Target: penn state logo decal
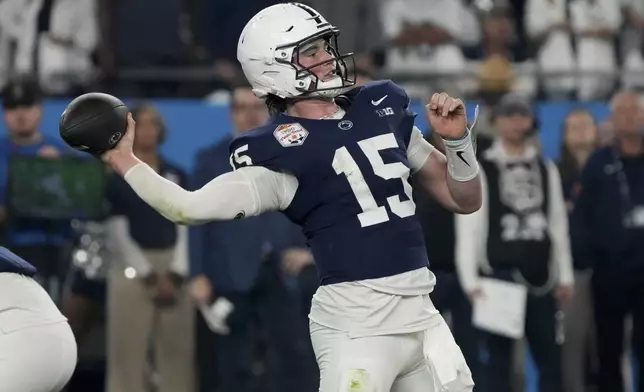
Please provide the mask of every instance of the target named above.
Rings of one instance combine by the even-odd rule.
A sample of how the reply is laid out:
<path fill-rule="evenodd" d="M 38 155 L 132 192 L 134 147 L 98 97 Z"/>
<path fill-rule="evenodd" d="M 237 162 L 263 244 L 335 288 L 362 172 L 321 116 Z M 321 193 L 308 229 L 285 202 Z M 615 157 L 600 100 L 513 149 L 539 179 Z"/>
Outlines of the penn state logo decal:
<path fill-rule="evenodd" d="M 119 141 L 122 135 L 121 132 L 116 132 L 110 137 L 109 141 L 110 145 L 113 145 Z"/>
<path fill-rule="evenodd" d="M 347 120 L 343 120 L 338 123 L 338 127 L 342 130 L 348 130 L 352 128 L 353 127 L 353 123 L 351 121 Z"/>
<path fill-rule="evenodd" d="M 301 124 L 297 123 L 293 123 L 289 124 L 283 124 L 278 126 L 273 133 L 278 142 L 284 147 L 288 147 L 299 146 L 303 144 L 309 133 Z"/>

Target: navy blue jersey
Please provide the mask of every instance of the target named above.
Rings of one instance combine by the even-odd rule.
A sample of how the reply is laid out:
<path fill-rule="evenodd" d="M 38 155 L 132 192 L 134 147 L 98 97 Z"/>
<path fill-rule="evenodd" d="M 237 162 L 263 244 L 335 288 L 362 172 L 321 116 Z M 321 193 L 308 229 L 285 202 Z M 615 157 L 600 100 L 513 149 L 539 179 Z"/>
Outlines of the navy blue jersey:
<path fill-rule="evenodd" d="M 34 276 L 37 272 L 36 268 L 29 263 L 6 248 L 0 246 L 0 273 L 16 273 L 28 276 Z"/>
<path fill-rule="evenodd" d="M 291 117 L 284 114 L 274 117 L 264 126 L 242 134 L 231 143 L 231 161 L 235 168 L 251 165 L 262 166 L 275 171 L 290 173 L 298 178 L 299 187 L 290 205 L 284 212 L 293 222 L 302 226 L 320 273 L 321 284 L 325 284 L 385 277 L 428 266 L 426 250 L 420 225 L 416 218 L 411 186 L 409 181 L 410 169 L 407 153 L 416 114 L 409 109 L 409 99 L 405 92 L 391 81 L 377 81 L 354 89 L 338 99 L 338 103 L 345 107 L 346 115 L 340 120 L 325 119 L 315 120 Z"/>

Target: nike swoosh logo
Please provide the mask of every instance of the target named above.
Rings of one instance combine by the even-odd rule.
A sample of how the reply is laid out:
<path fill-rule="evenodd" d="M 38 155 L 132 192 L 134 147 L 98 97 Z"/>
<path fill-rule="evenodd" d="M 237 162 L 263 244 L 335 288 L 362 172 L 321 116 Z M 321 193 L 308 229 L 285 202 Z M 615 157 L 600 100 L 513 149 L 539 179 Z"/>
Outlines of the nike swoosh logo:
<path fill-rule="evenodd" d="M 463 156 L 464 152 L 465 151 L 459 151 L 455 153 L 468 167 L 472 167 L 470 165 Z"/>
<path fill-rule="evenodd" d="M 386 95 L 384 96 L 380 99 L 376 101 L 372 100 L 371 103 L 372 105 L 377 106 L 385 100 L 388 96 L 389 95 Z"/>

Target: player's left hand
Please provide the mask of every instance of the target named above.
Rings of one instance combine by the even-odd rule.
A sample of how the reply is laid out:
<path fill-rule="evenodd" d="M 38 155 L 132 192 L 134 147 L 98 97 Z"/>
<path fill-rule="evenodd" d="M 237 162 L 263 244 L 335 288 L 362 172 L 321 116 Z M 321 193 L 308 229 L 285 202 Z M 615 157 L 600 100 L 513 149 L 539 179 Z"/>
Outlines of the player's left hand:
<path fill-rule="evenodd" d="M 467 125 L 467 118 L 465 106 L 462 100 L 451 97 L 445 93 L 434 93 L 425 108 L 427 113 L 428 118 L 433 130 L 444 139 L 460 139 L 465 134 Z"/>

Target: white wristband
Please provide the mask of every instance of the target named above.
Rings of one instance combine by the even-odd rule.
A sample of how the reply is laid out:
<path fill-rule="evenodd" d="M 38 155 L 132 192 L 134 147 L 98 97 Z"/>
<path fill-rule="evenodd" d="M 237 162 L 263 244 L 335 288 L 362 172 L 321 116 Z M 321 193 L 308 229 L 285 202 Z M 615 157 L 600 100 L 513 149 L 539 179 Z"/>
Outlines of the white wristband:
<path fill-rule="evenodd" d="M 472 142 L 470 130 L 467 130 L 463 138 L 456 140 L 444 140 L 445 150 L 445 154 L 447 159 L 448 173 L 455 181 L 464 182 L 471 180 L 477 176 L 479 172 L 479 167 Z"/>

